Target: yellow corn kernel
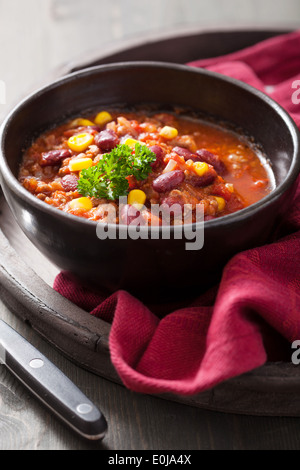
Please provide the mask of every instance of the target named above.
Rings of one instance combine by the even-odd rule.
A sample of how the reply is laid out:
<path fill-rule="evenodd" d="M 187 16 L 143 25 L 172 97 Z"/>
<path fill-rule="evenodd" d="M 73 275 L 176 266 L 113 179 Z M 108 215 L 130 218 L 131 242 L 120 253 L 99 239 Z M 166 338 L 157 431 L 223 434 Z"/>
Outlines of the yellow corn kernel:
<path fill-rule="evenodd" d="M 226 201 L 221 197 L 216 197 L 215 195 L 215 198 L 218 204 L 218 211 L 220 212 L 224 210 L 226 203 Z"/>
<path fill-rule="evenodd" d="M 193 165 L 193 169 L 198 176 L 203 176 L 209 169 L 208 164 L 204 162 L 195 162 Z"/>
<path fill-rule="evenodd" d="M 113 120 L 113 118 L 110 113 L 106 112 L 107 111 L 103 111 L 99 113 L 98 113 L 94 121 L 96 125 L 102 126 Z"/>
<path fill-rule="evenodd" d="M 80 118 L 79 118 L 72 121 L 69 126 L 70 128 L 79 127 L 94 126 L 94 123 L 91 121 L 86 119 Z"/>
<path fill-rule="evenodd" d="M 92 202 L 89 198 L 85 197 L 80 198 L 76 199 L 75 199 L 70 202 L 69 204 L 69 208 L 72 210 L 89 211 L 93 208 L 93 206 Z"/>
<path fill-rule="evenodd" d="M 131 191 L 130 192 L 128 196 L 128 204 L 131 205 L 132 205 L 138 208 L 141 208 L 144 204 L 146 200 L 146 194 L 141 190 L 136 189 Z"/>
<path fill-rule="evenodd" d="M 176 128 L 168 126 L 166 126 L 162 128 L 159 134 L 163 137 L 169 140 L 171 140 L 177 137 L 178 133 L 178 131 Z"/>
<path fill-rule="evenodd" d="M 68 145 L 70 149 L 76 152 L 82 152 L 86 150 L 93 142 L 94 141 L 94 137 L 90 134 L 86 133 L 82 133 L 82 134 L 75 135 L 71 137 L 68 141 Z"/>
<path fill-rule="evenodd" d="M 140 142 L 132 138 L 128 138 L 122 143 L 128 146 L 133 149 L 135 149 L 135 145 Z"/>
<path fill-rule="evenodd" d="M 70 171 L 73 172 L 82 171 L 80 170 L 86 169 L 92 166 L 93 165 L 93 161 L 91 158 L 83 157 L 81 158 L 75 158 L 70 161 L 69 166 Z"/>

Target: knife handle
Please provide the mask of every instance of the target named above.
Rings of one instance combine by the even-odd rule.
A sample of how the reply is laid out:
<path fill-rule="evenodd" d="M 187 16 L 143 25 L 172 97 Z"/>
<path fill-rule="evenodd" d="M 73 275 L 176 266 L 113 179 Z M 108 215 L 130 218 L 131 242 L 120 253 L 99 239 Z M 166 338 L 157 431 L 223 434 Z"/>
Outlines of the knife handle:
<path fill-rule="evenodd" d="M 0 319 L 0 362 L 3 362 L 12 373 L 52 411 L 74 430 L 82 436 L 91 440 L 98 440 L 103 438 L 107 430 L 107 423 L 104 416 L 100 411 L 80 390 L 73 382 L 69 379 L 51 362 L 34 347 L 23 337 L 12 328 Z"/>

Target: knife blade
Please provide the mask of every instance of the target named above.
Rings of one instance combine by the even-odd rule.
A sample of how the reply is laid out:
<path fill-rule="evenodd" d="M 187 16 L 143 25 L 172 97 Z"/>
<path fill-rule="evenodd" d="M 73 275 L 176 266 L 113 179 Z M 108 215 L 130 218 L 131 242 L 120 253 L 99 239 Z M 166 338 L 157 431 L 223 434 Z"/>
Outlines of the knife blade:
<path fill-rule="evenodd" d="M 44 404 L 71 428 L 82 436 L 90 440 L 102 440 L 107 431 L 107 423 L 105 418 L 101 412 L 66 375 L 23 337 L 5 322 L 0 319 L 0 363 L 2 363 Z"/>

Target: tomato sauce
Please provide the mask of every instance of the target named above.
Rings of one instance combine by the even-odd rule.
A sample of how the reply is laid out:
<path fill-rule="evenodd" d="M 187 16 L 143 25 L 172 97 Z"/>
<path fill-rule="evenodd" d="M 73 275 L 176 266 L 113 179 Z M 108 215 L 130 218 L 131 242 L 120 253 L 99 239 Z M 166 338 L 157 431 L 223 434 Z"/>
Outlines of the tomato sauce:
<path fill-rule="evenodd" d="M 128 202 L 136 194 L 140 203 L 139 212 L 146 224 L 154 223 L 150 205 L 157 204 L 169 207 L 175 204 L 184 211 L 185 205 L 190 205 L 193 211 L 198 203 L 203 206 L 205 220 L 217 218 L 236 212 L 262 199 L 273 189 L 273 176 L 268 162 L 258 147 L 246 136 L 213 122 L 175 113 L 120 112 L 111 110 L 100 113 L 81 117 L 49 130 L 35 140 L 24 154 L 19 173 L 19 182 L 37 198 L 65 212 L 94 221 L 107 221 L 107 203 L 113 204 L 116 209 L 116 223 L 130 223 L 136 216 L 127 216 L 132 210 L 129 203 L 122 213 L 117 199 L 113 201 L 103 198 L 81 196 L 77 187 L 82 170 L 90 166 L 94 166 L 114 148 L 125 143 L 140 142 L 152 150 L 155 156 L 151 171 L 145 180 L 139 181 L 134 178 L 128 177 Z"/>

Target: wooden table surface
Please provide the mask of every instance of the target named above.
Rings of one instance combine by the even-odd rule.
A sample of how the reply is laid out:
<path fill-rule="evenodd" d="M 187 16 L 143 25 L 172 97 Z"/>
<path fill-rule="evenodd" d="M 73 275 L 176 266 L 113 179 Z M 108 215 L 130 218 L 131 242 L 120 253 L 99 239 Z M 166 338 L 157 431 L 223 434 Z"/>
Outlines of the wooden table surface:
<path fill-rule="evenodd" d="M 208 411 L 130 392 L 123 387 L 109 382 L 76 366 L 45 342 L 29 327 L 17 318 L 2 304 L 0 298 L 0 317 L 11 325 L 60 368 L 103 412 L 109 424 L 108 434 L 103 442 L 90 442 L 78 436 L 64 425 L 29 393 L 25 388 L 4 366 L 0 366 L 0 450 L 149 450 L 260 449 L 300 449 L 300 418 L 242 416 Z M 300 24 L 300 4 L 297 0 L 281 1 L 212 0 L 208 2 L 193 0 L 153 0 L 149 2 L 138 0 L 13 0 L 0 0 L 0 83 L 4 82 L 6 87 L 6 104 L 0 93 L 0 118 L 35 83 L 47 78 L 54 68 L 80 55 L 100 48 L 104 45 L 149 32 L 188 25 L 201 27 L 248 24 L 265 25 L 278 24 L 286 26 Z M 51 278 L 56 272 L 44 273 Z"/>

